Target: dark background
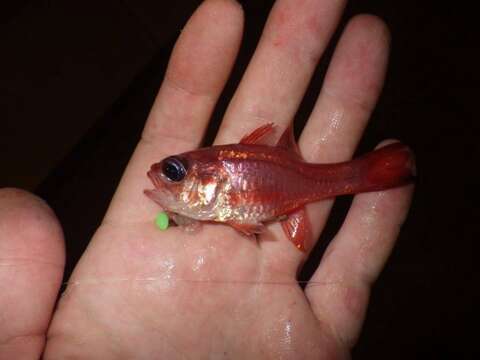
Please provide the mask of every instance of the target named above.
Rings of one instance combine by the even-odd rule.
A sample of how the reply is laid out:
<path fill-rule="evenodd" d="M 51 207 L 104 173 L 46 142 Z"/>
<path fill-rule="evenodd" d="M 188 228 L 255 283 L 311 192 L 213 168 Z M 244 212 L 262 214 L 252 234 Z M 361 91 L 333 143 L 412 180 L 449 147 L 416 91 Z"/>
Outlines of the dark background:
<path fill-rule="evenodd" d="M 200 1 L 114 0 L 76 2 L 55 0 L 2 1 L 0 8 L 0 186 L 16 186 L 34 191 L 48 201 L 64 225 L 68 250 L 67 277 L 101 219 L 136 142 L 163 76 L 170 51 L 183 25 Z M 364 332 L 353 353 L 356 359 L 456 359 L 473 358 L 474 344 L 467 323 L 473 315 L 473 293 L 478 286 L 473 277 L 473 238 L 478 233 L 472 192 L 478 187 L 478 149 L 475 144 L 479 129 L 472 112 L 478 105 L 478 32 L 464 14 L 469 12 L 460 2 L 443 5 L 436 1 L 356 1 L 349 3 L 342 25 L 354 14 L 368 12 L 381 16 L 391 28 L 393 38 L 391 63 L 385 89 L 359 150 L 364 152 L 386 137 L 400 138 L 416 151 L 420 175 L 411 213 L 389 263 L 373 290 Z M 212 137 L 227 103 L 253 50 L 273 1 L 243 1 L 246 14 L 246 33 L 237 66 L 215 113 L 208 139 Z M 318 262 L 322 251 L 340 224 L 350 199 L 341 199 L 337 203 L 320 245 L 301 276 L 307 277 Z M 299 127 L 306 117 L 318 92 L 332 45 L 317 72 L 297 117 Z"/>

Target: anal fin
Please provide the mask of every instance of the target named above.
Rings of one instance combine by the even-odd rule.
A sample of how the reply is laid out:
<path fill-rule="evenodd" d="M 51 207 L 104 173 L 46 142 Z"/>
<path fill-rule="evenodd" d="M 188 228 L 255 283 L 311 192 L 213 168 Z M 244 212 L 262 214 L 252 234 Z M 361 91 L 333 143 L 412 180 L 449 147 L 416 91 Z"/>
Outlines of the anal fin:
<path fill-rule="evenodd" d="M 281 222 L 282 227 L 288 239 L 301 251 L 306 252 L 312 242 L 312 236 L 311 225 L 305 207 L 300 208 L 300 209 L 289 215 L 287 219 L 282 221 Z"/>

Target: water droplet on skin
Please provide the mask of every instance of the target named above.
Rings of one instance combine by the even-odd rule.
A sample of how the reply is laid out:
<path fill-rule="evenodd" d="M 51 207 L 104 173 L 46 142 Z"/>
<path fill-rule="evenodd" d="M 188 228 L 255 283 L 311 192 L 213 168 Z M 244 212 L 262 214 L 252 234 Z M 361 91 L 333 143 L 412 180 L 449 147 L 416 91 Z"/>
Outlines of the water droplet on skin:
<path fill-rule="evenodd" d="M 292 322 L 289 320 L 288 319 L 285 323 L 284 330 L 284 344 L 287 345 L 291 345 L 292 343 Z"/>
<path fill-rule="evenodd" d="M 197 271 L 201 269 L 205 263 L 205 257 L 202 255 L 200 255 L 195 258 L 193 268 L 192 266 L 193 271 Z"/>
<path fill-rule="evenodd" d="M 176 263 L 174 259 L 170 257 L 170 258 L 167 257 L 161 261 L 158 265 L 158 267 L 153 276 L 146 278 L 149 279 L 153 279 L 156 281 L 144 281 L 141 285 L 144 289 L 152 291 L 163 290 L 170 288 L 176 284 L 176 278 L 175 273 L 176 267 Z"/>
<path fill-rule="evenodd" d="M 327 127 L 323 132 L 322 136 L 319 138 L 318 142 L 320 143 L 324 143 L 328 141 L 333 137 L 336 136 L 341 125 L 341 123 L 344 117 L 344 109 L 340 108 L 336 108 L 330 115 L 330 120 Z"/>

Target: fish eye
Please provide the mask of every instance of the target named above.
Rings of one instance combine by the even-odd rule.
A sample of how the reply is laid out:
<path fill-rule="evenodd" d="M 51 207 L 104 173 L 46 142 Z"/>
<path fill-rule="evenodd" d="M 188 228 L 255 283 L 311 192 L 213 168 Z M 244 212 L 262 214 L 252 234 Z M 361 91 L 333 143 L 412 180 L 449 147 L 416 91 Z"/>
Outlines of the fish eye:
<path fill-rule="evenodd" d="M 167 177 L 167 179 L 173 182 L 180 182 L 185 178 L 187 170 L 185 161 L 183 161 L 177 157 L 173 156 L 167 158 L 163 160 L 162 169 L 163 174 Z"/>

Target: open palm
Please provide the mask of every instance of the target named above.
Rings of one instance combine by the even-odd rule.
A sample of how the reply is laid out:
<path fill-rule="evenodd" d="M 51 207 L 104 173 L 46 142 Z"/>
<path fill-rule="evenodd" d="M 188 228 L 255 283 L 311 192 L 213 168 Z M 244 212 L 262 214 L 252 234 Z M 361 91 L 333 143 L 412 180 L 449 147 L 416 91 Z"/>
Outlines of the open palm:
<path fill-rule="evenodd" d="M 240 43 L 243 25 L 242 10 L 233 0 L 208 0 L 203 3 L 187 24 L 176 45 L 163 83 L 149 117 L 142 138 L 135 151 L 104 219 L 75 270 L 57 308 L 52 311 L 63 268 L 62 235 L 54 216 L 43 203 L 25 193 L 7 189 L 0 191 L 0 238 L 0 266 L 0 282 L 3 288 L 16 288 L 9 296 L 0 293 L 0 317 L 6 325 L 0 331 L 0 358 L 36 359 L 45 347 L 44 359 L 140 358 L 144 359 L 209 358 L 249 359 L 254 358 L 347 358 L 359 334 L 367 305 L 370 287 L 386 261 L 408 209 L 412 186 L 356 196 L 343 226 L 329 247 L 305 292 L 295 283 L 296 273 L 308 254 L 299 251 L 285 238 L 279 225 L 274 223 L 256 242 L 223 225 L 205 225 L 196 233 L 187 233 L 175 226 L 161 233 L 152 223 L 159 207 L 143 195 L 143 190 L 152 186 L 145 174 L 151 164 L 169 155 L 199 147 L 214 106 L 230 72 Z M 232 143 L 260 125 L 273 120 L 282 131 L 292 120 L 316 65 L 341 15 L 344 1 L 316 0 L 278 0 L 272 11 L 257 49 L 223 120 L 215 143 Z M 389 37 L 386 26 L 376 17 L 360 15 L 350 21 L 337 47 L 316 105 L 298 143 L 307 162 L 331 162 L 349 159 L 357 145 L 382 86 L 387 59 Z M 319 235 L 328 215 L 332 200 L 308 206 L 315 239 Z"/>

